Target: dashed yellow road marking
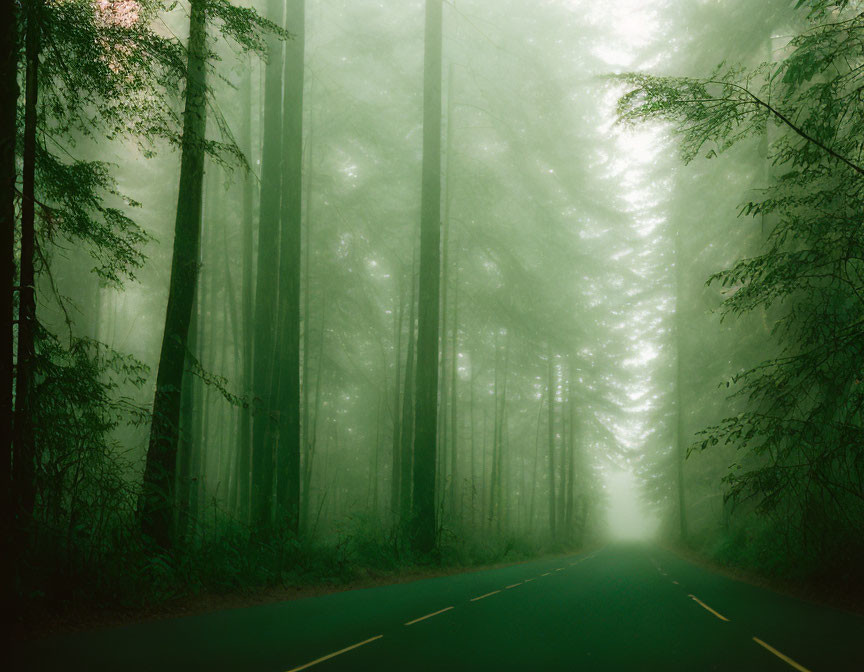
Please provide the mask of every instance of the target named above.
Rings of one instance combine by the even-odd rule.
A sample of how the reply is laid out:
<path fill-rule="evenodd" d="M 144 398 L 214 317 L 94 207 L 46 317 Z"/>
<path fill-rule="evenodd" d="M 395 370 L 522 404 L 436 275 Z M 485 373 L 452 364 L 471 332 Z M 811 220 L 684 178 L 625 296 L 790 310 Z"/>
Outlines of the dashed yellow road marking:
<path fill-rule="evenodd" d="M 501 592 L 500 590 L 496 590 L 491 592 L 471 599 L 470 601 L 477 601 L 493 595 Z"/>
<path fill-rule="evenodd" d="M 405 623 L 404 626 L 409 626 L 424 620 L 440 614 L 453 609 L 453 605 L 448 607 L 440 610 L 426 615 L 421 617 Z"/>
<path fill-rule="evenodd" d="M 564 569 L 563 567 L 561 568 L 559 568 L 555 569 L 556 572 L 561 571 L 565 570 Z"/>
<path fill-rule="evenodd" d="M 517 582 L 519 583 L 512 584 L 505 587 L 505 589 L 509 589 L 522 585 L 523 582 Z"/>
<path fill-rule="evenodd" d="M 800 672 L 811 672 L 809 670 L 792 659 L 772 647 L 757 637 L 753 637 L 752 639 L 767 650 Z"/>
<path fill-rule="evenodd" d="M 524 580 L 525 583 L 530 582 L 535 580 L 535 578 L 529 578 Z"/>
<path fill-rule="evenodd" d="M 543 576 L 547 576 L 551 575 L 551 572 L 547 572 L 543 574 L 540 575 Z"/>
<path fill-rule="evenodd" d="M 676 585 L 680 585 L 677 581 L 673 580 L 672 583 Z"/>
<path fill-rule="evenodd" d="M 688 596 L 705 609 L 720 619 L 727 622 L 730 620 L 724 616 L 710 607 L 706 604 L 691 594 Z"/>
<path fill-rule="evenodd" d="M 330 654 L 322 657 L 303 665 L 288 670 L 288 672 L 298 672 L 347 652 L 377 640 L 383 637 L 383 635 L 379 635 L 363 641 Z"/>

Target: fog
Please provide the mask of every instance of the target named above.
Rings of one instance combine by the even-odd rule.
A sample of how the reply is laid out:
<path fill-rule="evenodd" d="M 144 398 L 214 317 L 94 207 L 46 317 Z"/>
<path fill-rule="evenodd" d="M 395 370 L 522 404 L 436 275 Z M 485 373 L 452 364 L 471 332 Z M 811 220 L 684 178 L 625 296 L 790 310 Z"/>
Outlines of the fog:
<path fill-rule="evenodd" d="M 9 290 L 5 412 L 15 541 L 20 550 L 17 590 L 52 601 L 60 589 L 101 599 L 287 583 L 299 585 L 421 565 L 470 566 L 601 546 L 609 540 L 662 541 L 740 567 L 818 581 L 841 572 L 859 582 L 864 519 L 860 369 L 861 316 L 860 195 L 860 105 L 848 102 L 859 82 L 860 54 L 846 54 L 839 36 L 825 58 L 805 36 L 830 19 L 853 21 L 860 3 L 729 0 L 455 0 L 260 0 L 224 3 L 107 0 L 100 3 L 46 3 L 39 21 L 66 65 L 32 43 L 14 56 L 11 178 L 7 214 L 16 238 L 6 253 L 17 275 Z"/>

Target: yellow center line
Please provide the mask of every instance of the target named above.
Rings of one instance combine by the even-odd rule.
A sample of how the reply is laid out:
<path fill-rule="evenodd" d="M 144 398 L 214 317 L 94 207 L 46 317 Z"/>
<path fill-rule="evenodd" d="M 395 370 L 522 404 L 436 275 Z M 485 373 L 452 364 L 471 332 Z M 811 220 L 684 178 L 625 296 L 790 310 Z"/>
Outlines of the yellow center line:
<path fill-rule="evenodd" d="M 453 605 L 448 607 L 440 610 L 426 615 L 421 617 L 405 623 L 404 626 L 409 626 L 416 623 L 440 614 L 453 609 Z"/>
<path fill-rule="evenodd" d="M 792 659 L 775 649 L 774 648 L 758 638 L 754 637 L 752 639 L 767 650 L 800 672 L 811 672 L 809 670 Z"/>
<path fill-rule="evenodd" d="M 672 583 L 676 585 L 680 585 L 677 581 L 673 580 Z"/>
<path fill-rule="evenodd" d="M 383 637 L 383 635 L 379 635 L 366 640 L 340 650 L 322 657 L 303 665 L 293 668 L 286 672 L 298 672 L 347 652 L 379 639 Z"/>
<path fill-rule="evenodd" d="M 564 568 L 558 568 L 554 571 L 563 571 Z"/>
<path fill-rule="evenodd" d="M 541 575 L 542 576 L 548 576 L 552 573 L 551 572 L 547 572 Z"/>
<path fill-rule="evenodd" d="M 496 590 L 491 592 L 471 599 L 470 601 L 477 601 L 493 595 L 501 592 L 500 590 Z"/>
<path fill-rule="evenodd" d="M 505 589 L 509 589 L 522 585 L 523 582 L 519 582 L 519 583 L 512 584 L 505 587 Z"/>
<path fill-rule="evenodd" d="M 531 578 L 524 580 L 525 583 L 530 582 L 535 580 L 535 578 Z"/>
<path fill-rule="evenodd" d="M 705 609 L 720 619 L 727 622 L 730 620 L 724 616 L 710 607 L 706 604 L 691 594 L 688 596 L 692 599 Z"/>

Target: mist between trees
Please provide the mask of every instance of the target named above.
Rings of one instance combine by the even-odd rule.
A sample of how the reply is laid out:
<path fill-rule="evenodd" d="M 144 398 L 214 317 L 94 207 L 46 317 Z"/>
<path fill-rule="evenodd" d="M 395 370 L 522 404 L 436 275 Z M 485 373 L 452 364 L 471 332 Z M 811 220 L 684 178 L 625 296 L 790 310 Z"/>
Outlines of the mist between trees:
<path fill-rule="evenodd" d="M 2 77 L 3 381 L 4 491 L 7 590 L 31 607 L 72 597 L 131 605 L 199 591 L 338 581 L 425 564 L 472 565 L 583 547 L 607 539 L 616 474 L 630 475 L 645 516 L 636 528 L 762 574 L 831 587 L 861 586 L 864 492 L 861 405 L 862 294 L 860 48 L 864 19 L 859 2 L 600 2 L 491 0 L 375 2 L 338 0 L 32 2 L 3 4 Z"/>

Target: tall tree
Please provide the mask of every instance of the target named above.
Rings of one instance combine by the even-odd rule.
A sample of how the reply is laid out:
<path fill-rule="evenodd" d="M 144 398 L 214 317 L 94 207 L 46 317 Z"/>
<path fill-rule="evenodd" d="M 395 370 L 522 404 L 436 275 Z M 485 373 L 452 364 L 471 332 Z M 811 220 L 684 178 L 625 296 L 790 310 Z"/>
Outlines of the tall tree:
<path fill-rule="evenodd" d="M 206 0 L 191 0 L 190 26 L 180 176 L 168 302 L 155 393 L 150 440 L 146 463 L 140 512 L 143 531 L 162 547 L 169 547 L 173 541 L 173 496 L 179 433 L 180 412 L 188 337 L 198 277 L 204 167 L 207 102 L 206 61 L 208 56 L 206 18 Z"/>
<path fill-rule="evenodd" d="M 3 443 L 0 452 L 0 486 L 7 497 L 11 494 L 11 474 L 13 390 L 13 302 L 15 263 L 15 199 L 17 178 L 15 160 L 17 133 L 16 119 L 17 101 L 19 91 L 17 79 L 18 44 L 18 5 L 13 2 L 5 2 L 0 9 L 0 85 L 4 92 L 4 101 L 0 108 L 0 265 L 3 269 L 0 287 L 0 365 L 0 435 Z M 11 502 L 2 502 L 4 522 L 11 511 Z M 4 539 L 9 539 L 5 524 L 2 532 Z"/>
<path fill-rule="evenodd" d="M 242 331 L 242 375 L 244 394 L 251 392 L 253 361 L 254 335 L 253 323 L 254 307 L 254 214 L 253 175 L 248 168 L 243 175 L 242 191 L 243 215 L 242 250 L 242 291 L 241 295 Z M 251 442 L 251 413 L 249 408 L 242 408 L 239 420 L 239 430 L 237 440 L 237 462 L 235 468 L 235 499 L 238 517 L 244 521 L 248 519 L 249 509 Z M 248 71 L 244 72 L 241 89 L 241 97 L 243 102 L 242 125 L 243 148 L 247 156 L 252 155 L 252 63 L 250 58 L 247 62 Z"/>
<path fill-rule="evenodd" d="M 685 433 L 684 412 L 683 370 L 682 363 L 684 356 L 684 340 L 682 336 L 682 327 L 683 319 L 682 310 L 684 302 L 682 295 L 684 288 L 683 275 L 681 267 L 683 260 L 681 253 L 681 235 L 679 230 L 676 226 L 674 243 L 675 259 L 675 329 L 676 347 L 675 370 L 675 388 L 676 392 L 675 411 L 676 424 L 675 431 L 675 449 L 674 453 L 679 535 L 682 541 L 686 541 L 688 536 L 685 481 L 685 461 L 687 453 L 687 438 Z"/>
<path fill-rule="evenodd" d="M 546 393 L 548 408 L 548 470 L 549 492 L 549 519 L 550 533 L 553 539 L 557 536 L 558 528 L 556 513 L 556 480 L 555 439 L 555 370 L 553 362 L 554 359 L 550 348 L 547 361 L 547 388 Z"/>
<path fill-rule="evenodd" d="M 412 493 L 412 479 L 414 459 L 414 448 L 416 421 L 415 389 L 417 367 L 416 360 L 417 331 L 416 327 L 417 287 L 416 259 L 413 255 L 410 278 L 411 283 L 408 326 L 408 341 L 404 379 L 404 391 L 402 404 L 400 475 L 399 516 L 403 524 L 410 521 Z"/>
<path fill-rule="evenodd" d="M 300 422 L 300 374 L 301 352 L 300 330 L 302 203 L 304 44 L 305 0 L 288 0 L 286 25 L 294 37 L 285 47 L 282 147 L 281 226 L 279 275 L 279 299 L 278 354 L 274 379 L 279 421 L 278 447 L 276 454 L 276 518 L 288 531 L 299 532 L 301 431 Z"/>
<path fill-rule="evenodd" d="M 17 79 L 18 43 L 18 5 L 13 2 L 0 3 L 0 87 L 5 98 L 0 106 L 0 266 L 3 270 L 0 280 L 0 438 L 0 489 L 2 496 L 0 518 L 0 557 L 0 570 L 3 574 L 3 588 L 0 596 L 8 605 L 11 599 L 13 574 L 11 559 L 14 546 L 12 535 L 15 515 L 11 474 L 12 462 L 13 406 L 13 336 L 15 269 L 15 216 L 16 168 L 15 161 L 17 134 L 16 115 L 19 89 Z"/>
<path fill-rule="evenodd" d="M 276 411 L 271 389 L 276 340 L 279 258 L 280 193 L 282 181 L 282 113 L 283 61 L 280 41 L 273 35 L 267 42 L 268 58 L 265 73 L 263 134 L 261 168 L 254 330 L 253 394 L 255 407 L 252 426 L 251 523 L 258 528 L 269 526 L 272 522 L 273 472 L 273 415 Z M 268 0 L 266 13 L 271 20 L 284 26 L 284 0 Z"/>
<path fill-rule="evenodd" d="M 27 5 L 25 40 L 25 100 L 22 169 L 21 228 L 20 236 L 18 329 L 15 396 L 14 443 L 15 479 L 19 524 L 25 525 L 32 514 L 35 495 L 34 472 L 35 449 L 32 404 L 35 349 L 34 345 L 36 324 L 35 251 L 37 132 L 37 108 L 39 96 L 39 64 L 42 45 L 42 18 L 43 4 L 41 0 L 35 0 Z"/>
<path fill-rule="evenodd" d="M 443 13 L 442 0 L 426 0 L 424 77 L 423 165 L 422 170 L 420 272 L 416 391 L 416 423 L 414 444 L 413 539 L 415 549 L 422 554 L 432 553 L 436 545 L 435 483 L 436 479 L 436 438 L 438 403 L 439 331 L 441 209 L 441 169 Z"/>

